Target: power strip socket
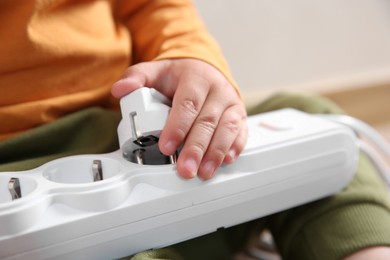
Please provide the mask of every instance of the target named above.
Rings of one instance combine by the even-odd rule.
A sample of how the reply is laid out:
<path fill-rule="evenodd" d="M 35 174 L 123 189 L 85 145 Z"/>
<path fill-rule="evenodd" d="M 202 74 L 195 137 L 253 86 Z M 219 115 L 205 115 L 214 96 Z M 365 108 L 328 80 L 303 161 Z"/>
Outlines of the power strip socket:
<path fill-rule="evenodd" d="M 126 160 L 120 150 L 113 153 L 72 156 L 52 161 L 38 168 L 24 172 L 0 172 L 0 259 L 110 259 L 124 257 L 147 249 L 163 247 L 248 221 L 332 195 L 340 191 L 350 182 L 357 168 L 359 153 L 355 134 L 348 127 L 292 109 L 284 109 L 248 117 L 249 137 L 246 147 L 235 163 L 222 166 L 212 180 L 204 181 L 197 178 L 185 180 L 178 176 L 174 164 L 154 165 L 140 164 Z"/>

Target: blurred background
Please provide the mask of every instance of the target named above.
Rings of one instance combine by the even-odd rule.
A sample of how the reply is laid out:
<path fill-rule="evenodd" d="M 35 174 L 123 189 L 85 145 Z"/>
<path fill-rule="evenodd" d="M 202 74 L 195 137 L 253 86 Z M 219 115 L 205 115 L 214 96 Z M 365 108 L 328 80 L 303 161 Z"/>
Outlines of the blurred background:
<path fill-rule="evenodd" d="M 249 106 L 277 91 L 289 91 L 321 94 L 335 101 L 349 113 L 373 125 L 390 140 L 390 0 L 298 0 L 292 1 L 270 0 L 193 0 L 200 14 L 209 30 L 218 41 L 229 63 L 232 72 L 242 91 L 246 102 Z"/>

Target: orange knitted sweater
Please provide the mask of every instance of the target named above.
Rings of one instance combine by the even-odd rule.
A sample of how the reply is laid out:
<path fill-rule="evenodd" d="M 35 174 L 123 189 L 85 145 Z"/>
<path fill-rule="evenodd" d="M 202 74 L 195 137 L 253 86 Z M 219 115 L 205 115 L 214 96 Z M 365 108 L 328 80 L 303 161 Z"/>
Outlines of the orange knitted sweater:
<path fill-rule="evenodd" d="M 124 0 L 120 1 L 74 0 L 25 0 L 21 1 L 3 0 L 0 3 L 0 74 L 0 140 L 36 127 L 83 108 L 96 105 L 112 108 L 117 107 L 117 101 L 112 98 L 110 92 L 111 85 L 118 79 L 129 65 L 139 62 L 161 59 L 190 57 L 206 61 L 219 69 L 234 84 L 225 61 L 217 45 L 207 32 L 190 0 Z"/>

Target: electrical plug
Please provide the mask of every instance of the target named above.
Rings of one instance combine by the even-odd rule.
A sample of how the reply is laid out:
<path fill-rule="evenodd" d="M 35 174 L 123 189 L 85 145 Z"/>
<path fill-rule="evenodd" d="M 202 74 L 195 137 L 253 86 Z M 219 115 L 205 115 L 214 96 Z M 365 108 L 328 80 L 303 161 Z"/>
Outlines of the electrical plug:
<path fill-rule="evenodd" d="M 128 161 L 139 164 L 157 165 L 166 164 L 176 164 L 177 153 L 167 156 L 161 153 L 158 146 L 159 137 L 168 117 L 171 106 L 171 101 L 158 91 L 152 88 L 142 87 L 121 98 L 120 103 L 122 119 L 118 127 L 118 136 L 121 150 L 123 155 Z"/>

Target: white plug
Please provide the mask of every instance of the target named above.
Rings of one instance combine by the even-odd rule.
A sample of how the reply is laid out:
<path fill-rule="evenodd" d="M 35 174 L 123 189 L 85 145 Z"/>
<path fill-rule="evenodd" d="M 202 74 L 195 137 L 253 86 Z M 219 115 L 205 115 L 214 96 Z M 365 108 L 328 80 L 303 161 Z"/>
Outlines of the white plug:
<path fill-rule="evenodd" d="M 118 135 L 120 147 L 125 158 L 132 162 L 140 164 L 164 164 L 176 162 L 176 154 L 168 157 L 161 154 L 158 148 L 158 142 L 161 131 L 164 127 L 171 107 L 171 101 L 158 91 L 152 88 L 143 87 L 136 90 L 124 97 L 120 101 L 122 119 L 118 127 Z"/>

